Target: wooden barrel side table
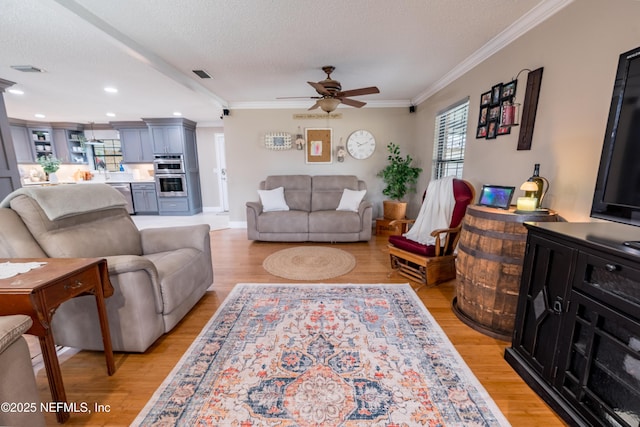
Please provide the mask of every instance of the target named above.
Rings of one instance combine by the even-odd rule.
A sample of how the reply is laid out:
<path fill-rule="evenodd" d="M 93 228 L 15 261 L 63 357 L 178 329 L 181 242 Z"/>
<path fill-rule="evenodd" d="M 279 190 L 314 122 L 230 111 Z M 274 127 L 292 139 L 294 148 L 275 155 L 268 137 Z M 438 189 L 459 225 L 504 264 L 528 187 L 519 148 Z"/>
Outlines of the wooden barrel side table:
<path fill-rule="evenodd" d="M 463 221 L 456 262 L 456 296 L 453 301 L 453 311 L 461 321 L 476 330 L 497 339 L 511 341 L 514 324 L 525 250 L 527 233 L 524 222 L 557 222 L 557 215 L 552 211 L 544 214 L 532 213 L 516 213 L 515 208 L 507 210 L 475 205 L 469 205 Z"/>

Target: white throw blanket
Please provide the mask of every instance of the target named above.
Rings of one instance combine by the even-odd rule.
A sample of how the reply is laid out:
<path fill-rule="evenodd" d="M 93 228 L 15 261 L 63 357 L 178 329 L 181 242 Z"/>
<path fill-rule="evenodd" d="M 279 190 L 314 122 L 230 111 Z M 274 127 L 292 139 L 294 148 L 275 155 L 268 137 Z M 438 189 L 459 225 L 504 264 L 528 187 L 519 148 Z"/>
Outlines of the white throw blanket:
<path fill-rule="evenodd" d="M 454 176 L 451 176 L 430 182 L 427 189 L 425 199 L 421 207 L 419 214 L 410 230 L 404 234 L 406 238 L 425 245 L 431 245 L 435 244 L 435 237 L 431 237 L 431 232 L 437 229 L 444 229 L 449 228 L 451 221 L 455 204 L 455 199 L 453 189 Z"/>

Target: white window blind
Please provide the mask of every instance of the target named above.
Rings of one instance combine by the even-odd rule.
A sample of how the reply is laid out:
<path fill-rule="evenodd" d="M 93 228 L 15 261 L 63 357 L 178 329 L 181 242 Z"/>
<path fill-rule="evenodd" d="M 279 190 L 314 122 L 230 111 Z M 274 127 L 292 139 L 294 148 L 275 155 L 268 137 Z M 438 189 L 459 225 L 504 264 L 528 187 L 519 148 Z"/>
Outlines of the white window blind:
<path fill-rule="evenodd" d="M 460 103 L 448 108 L 436 116 L 436 120 L 434 140 L 433 173 L 433 178 L 436 179 L 452 175 L 462 179 L 463 166 L 467 129 L 469 101 L 467 99 Z"/>

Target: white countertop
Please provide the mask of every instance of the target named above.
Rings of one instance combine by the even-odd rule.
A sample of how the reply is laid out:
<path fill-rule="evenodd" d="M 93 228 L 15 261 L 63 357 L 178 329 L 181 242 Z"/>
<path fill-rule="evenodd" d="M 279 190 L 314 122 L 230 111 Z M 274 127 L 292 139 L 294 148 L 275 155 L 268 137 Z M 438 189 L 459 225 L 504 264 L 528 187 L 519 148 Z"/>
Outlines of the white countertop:
<path fill-rule="evenodd" d="M 110 184 L 135 183 L 155 183 L 155 180 L 151 179 L 128 180 L 118 179 L 111 179 L 107 180 L 99 180 L 77 181 L 59 181 L 54 183 L 49 181 L 27 182 L 22 183 L 23 186 L 53 185 L 78 184 L 97 184 L 101 183 Z"/>

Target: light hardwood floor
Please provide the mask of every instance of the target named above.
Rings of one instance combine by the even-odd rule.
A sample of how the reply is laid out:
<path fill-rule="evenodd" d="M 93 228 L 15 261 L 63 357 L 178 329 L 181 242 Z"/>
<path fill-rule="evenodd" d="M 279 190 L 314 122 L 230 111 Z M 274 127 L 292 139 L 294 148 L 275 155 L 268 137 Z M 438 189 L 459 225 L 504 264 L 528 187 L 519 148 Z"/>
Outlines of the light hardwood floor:
<path fill-rule="evenodd" d="M 115 353 L 117 372 L 111 377 L 107 377 L 103 353 L 82 351 L 62 362 L 61 368 L 69 402 L 87 402 L 92 409 L 95 403 L 109 408 L 108 412 L 85 414 L 73 414 L 65 425 L 106 426 L 124 426 L 132 422 L 231 290 L 236 283 L 294 283 L 288 280 L 272 276 L 262 268 L 262 260 L 272 252 L 299 244 L 249 242 L 246 238 L 246 231 L 241 229 L 226 229 L 211 232 L 214 274 L 214 286 L 174 330 L 162 337 L 144 354 Z M 448 336 L 471 369 L 498 405 L 513 426 L 560 426 L 565 425 L 521 379 L 502 358 L 508 343 L 490 338 L 464 325 L 452 312 L 450 306 L 455 290 L 453 281 L 432 288 L 419 290 L 418 295 Z M 374 237 L 370 242 L 332 245 L 351 252 L 357 259 L 357 267 L 347 275 L 326 281 L 332 283 L 403 283 L 408 281 L 397 275 L 388 278 L 389 263 L 385 237 Z M 42 401 L 51 401 L 44 371 L 37 372 L 37 380 Z M 57 426 L 53 413 L 46 416 L 48 426 Z"/>

